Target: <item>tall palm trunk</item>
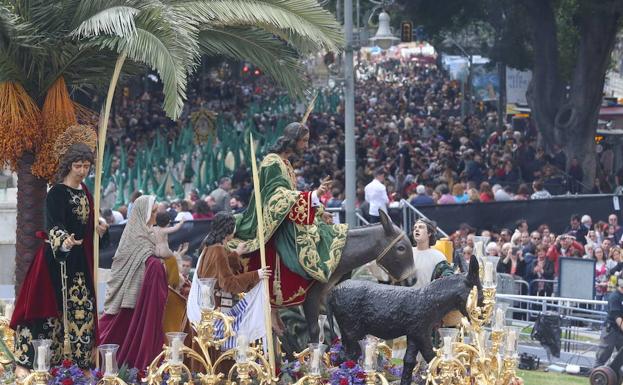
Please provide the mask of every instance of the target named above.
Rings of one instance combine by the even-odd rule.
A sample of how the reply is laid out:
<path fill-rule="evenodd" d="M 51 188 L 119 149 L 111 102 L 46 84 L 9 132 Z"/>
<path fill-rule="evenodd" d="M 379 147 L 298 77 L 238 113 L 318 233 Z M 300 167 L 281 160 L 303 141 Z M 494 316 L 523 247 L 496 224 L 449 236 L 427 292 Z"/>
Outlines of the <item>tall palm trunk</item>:
<path fill-rule="evenodd" d="M 35 235 L 37 231 L 44 230 L 44 209 L 46 193 L 46 181 L 33 175 L 31 171 L 32 166 L 35 160 L 34 153 L 24 153 L 18 162 L 17 173 L 18 177 L 17 188 L 17 214 L 16 247 L 15 291 L 18 296 L 23 281 L 30 265 L 41 242 Z"/>

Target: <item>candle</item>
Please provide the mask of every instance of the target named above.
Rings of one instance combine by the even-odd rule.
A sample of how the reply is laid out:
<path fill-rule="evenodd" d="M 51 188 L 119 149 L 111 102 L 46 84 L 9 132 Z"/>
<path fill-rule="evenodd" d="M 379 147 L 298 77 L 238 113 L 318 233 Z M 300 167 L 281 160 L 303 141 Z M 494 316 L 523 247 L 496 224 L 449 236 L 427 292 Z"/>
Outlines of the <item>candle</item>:
<path fill-rule="evenodd" d="M 513 353 L 515 349 L 515 345 L 517 336 L 516 337 L 516 332 L 513 328 L 508 331 L 507 340 L 507 344 L 506 349 L 507 347 L 507 353 Z"/>
<path fill-rule="evenodd" d="M 8 303 L 5 305 L 5 309 L 4 314 L 6 318 L 10 320 L 12 317 L 14 306 L 12 303 Z"/>
<path fill-rule="evenodd" d="M 484 276 L 484 282 L 487 283 L 492 283 L 493 281 L 493 265 L 491 262 L 487 262 L 485 263 Z"/>
<path fill-rule="evenodd" d="M 371 370 L 374 368 L 375 344 L 371 342 L 368 342 L 365 349 L 365 358 L 364 365 L 366 370 Z"/>
<path fill-rule="evenodd" d="M 104 375 L 107 376 L 114 376 L 113 370 L 113 360 L 112 351 L 111 353 L 110 351 L 105 353 L 105 370 Z"/>
<path fill-rule="evenodd" d="M 202 286 L 201 289 L 201 299 L 202 307 L 205 309 L 211 310 L 215 307 L 214 306 L 210 297 L 210 288 L 206 286 Z"/>
<path fill-rule="evenodd" d="M 247 360 L 248 355 L 247 353 L 248 345 L 249 345 L 247 336 L 243 334 L 239 334 L 236 340 L 237 346 L 237 362 L 241 363 L 245 363 L 249 360 Z"/>
<path fill-rule="evenodd" d="M 312 374 L 319 374 L 320 372 L 320 361 L 321 351 L 319 348 L 315 348 L 312 352 L 311 368 L 310 370 Z"/>
<path fill-rule="evenodd" d="M 181 348 L 182 343 L 181 339 L 177 338 L 174 338 L 171 345 L 172 345 L 171 362 L 173 364 L 179 364 L 180 362 L 180 358 L 179 356 Z"/>
<path fill-rule="evenodd" d="M 450 358 L 452 355 L 452 340 L 450 336 L 445 336 L 443 339 L 443 352 L 446 359 Z"/>
<path fill-rule="evenodd" d="M 37 371 L 47 371 L 47 362 L 46 358 L 47 352 L 47 347 L 45 346 L 38 346 L 37 351 L 38 355 L 37 360 Z"/>
<path fill-rule="evenodd" d="M 505 315 L 503 310 L 499 308 L 497 308 L 496 311 L 495 324 L 494 329 L 499 330 L 503 329 L 505 321 L 504 318 Z"/>

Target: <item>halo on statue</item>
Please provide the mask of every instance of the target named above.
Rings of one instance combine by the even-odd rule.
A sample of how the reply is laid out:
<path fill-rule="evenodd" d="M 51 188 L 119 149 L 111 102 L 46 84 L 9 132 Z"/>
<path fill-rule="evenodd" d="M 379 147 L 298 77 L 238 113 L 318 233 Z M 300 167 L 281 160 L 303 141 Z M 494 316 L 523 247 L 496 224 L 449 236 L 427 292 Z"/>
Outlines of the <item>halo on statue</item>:
<path fill-rule="evenodd" d="M 97 142 L 97 134 L 94 128 L 89 125 L 76 124 L 68 127 L 57 139 L 54 145 L 54 151 L 58 160 L 62 159 L 72 145 L 79 143 L 82 143 L 86 145 L 95 153 Z"/>

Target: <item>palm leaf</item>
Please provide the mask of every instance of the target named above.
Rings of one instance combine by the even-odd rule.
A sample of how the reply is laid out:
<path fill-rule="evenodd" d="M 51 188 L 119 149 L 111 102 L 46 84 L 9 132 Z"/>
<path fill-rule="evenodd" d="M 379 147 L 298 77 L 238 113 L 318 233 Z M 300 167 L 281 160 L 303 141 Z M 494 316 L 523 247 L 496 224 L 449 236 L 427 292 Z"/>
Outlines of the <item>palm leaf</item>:
<path fill-rule="evenodd" d="M 94 37 L 89 40 L 91 45 L 103 49 L 110 49 L 119 53 L 126 52 L 128 58 L 134 61 L 145 64 L 158 73 L 163 81 L 164 89 L 164 110 L 170 118 L 177 119 L 181 113 L 186 94 L 187 77 L 194 69 L 198 62 L 199 52 L 197 37 L 198 30 L 192 24 L 184 22 L 189 16 L 177 13 L 167 6 L 157 1 L 149 1 L 134 18 L 132 27 L 120 25 L 119 13 L 100 13 L 97 22 L 89 18 L 73 31 L 78 37 L 87 34 L 102 34 L 106 31 L 127 31 L 133 28 L 135 32 L 130 36 L 121 34 Z M 119 10 L 128 17 L 132 12 L 125 10 Z"/>
<path fill-rule="evenodd" d="M 248 60 L 259 67 L 287 89 L 294 96 L 302 96 L 305 88 L 303 67 L 300 63 L 297 52 L 269 33 L 256 28 L 244 28 L 240 27 L 220 28 L 213 27 L 202 31 L 199 35 L 199 44 L 205 54 L 212 55 L 219 55 L 239 60 Z"/>
<path fill-rule="evenodd" d="M 172 1 L 172 7 L 186 14 L 191 14 L 198 21 L 209 26 L 257 26 L 268 29 L 279 29 L 287 41 L 296 36 L 308 41 L 318 49 L 338 50 L 343 43 L 341 28 L 331 13 L 319 6 L 315 0 L 213 0 L 209 1 L 195 0 L 184 0 L 180 1 Z"/>
<path fill-rule="evenodd" d="M 139 9 L 127 6 L 116 6 L 104 9 L 85 19 L 72 31 L 72 35 L 83 37 L 91 37 L 104 34 L 125 37 L 133 36 L 136 32 L 136 28 L 134 18 L 140 11 Z"/>

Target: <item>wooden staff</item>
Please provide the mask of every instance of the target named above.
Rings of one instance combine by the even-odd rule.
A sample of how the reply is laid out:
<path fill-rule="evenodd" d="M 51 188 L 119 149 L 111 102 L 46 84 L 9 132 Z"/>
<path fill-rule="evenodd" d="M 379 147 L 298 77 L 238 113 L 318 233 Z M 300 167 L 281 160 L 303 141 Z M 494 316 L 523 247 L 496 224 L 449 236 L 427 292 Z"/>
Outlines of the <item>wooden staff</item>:
<path fill-rule="evenodd" d="M 261 268 L 267 268 L 264 235 L 263 211 L 262 207 L 260 186 L 253 137 L 250 132 L 250 146 L 254 194 L 257 223 L 256 233 L 258 238 L 261 263 Z M 269 356 L 269 361 L 273 378 L 276 374 L 276 368 L 275 355 L 273 341 L 271 315 L 270 294 L 267 280 L 263 279 L 261 283 L 265 298 L 264 321 L 265 319 L 267 344 Z"/>
<path fill-rule="evenodd" d="M 94 190 L 93 194 L 94 198 L 94 211 L 93 216 L 94 220 L 93 257 L 94 261 L 93 266 L 93 276 L 95 295 L 97 299 L 98 281 L 99 255 L 99 236 L 97 229 L 99 224 L 101 199 L 101 186 L 103 171 L 103 161 L 105 146 L 107 129 L 111 107 L 116 86 L 123 65 L 126 58 L 126 53 L 124 52 L 118 57 L 109 87 L 107 97 L 98 132 L 97 151 L 97 155 L 95 173 Z"/>

